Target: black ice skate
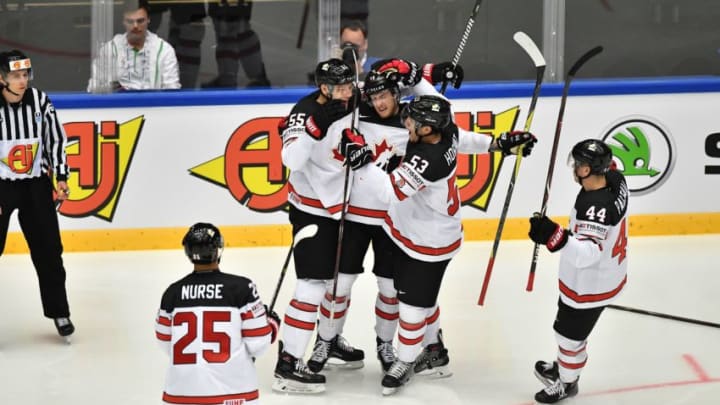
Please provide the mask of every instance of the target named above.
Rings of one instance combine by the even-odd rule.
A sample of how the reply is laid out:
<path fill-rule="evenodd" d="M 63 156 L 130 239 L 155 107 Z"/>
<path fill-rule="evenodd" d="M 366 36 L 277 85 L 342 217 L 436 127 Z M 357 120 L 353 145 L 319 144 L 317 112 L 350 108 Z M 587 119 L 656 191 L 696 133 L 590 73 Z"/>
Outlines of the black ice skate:
<path fill-rule="evenodd" d="M 58 318 L 54 318 L 54 323 L 58 333 L 67 343 L 71 343 L 71 336 L 74 332 L 75 328 L 73 324 L 68 317 L 60 317 Z"/>
<path fill-rule="evenodd" d="M 577 395 L 578 391 L 578 384 L 577 380 L 571 383 L 564 383 L 558 378 L 554 383 L 535 394 L 535 402 L 542 404 L 551 404 L 556 403 L 564 399 Z"/>
<path fill-rule="evenodd" d="M 282 341 L 280 341 L 279 349 L 280 353 L 276 366 L 274 374 L 275 380 L 272 386 L 272 390 L 285 393 L 314 394 L 324 392 L 326 379 L 324 375 L 311 373 L 302 360 L 297 358 L 282 350 Z"/>
<path fill-rule="evenodd" d="M 414 373 L 423 376 L 434 378 L 444 378 L 453 375 L 448 366 L 449 362 L 448 350 L 445 348 L 442 336 L 442 332 L 441 329 L 438 333 L 438 343 L 431 344 L 426 346 L 416 359 L 414 369 Z"/>
<path fill-rule="evenodd" d="M 310 359 L 307 365 L 312 372 L 320 372 L 326 364 L 335 368 L 348 369 L 363 368 L 364 352 L 351 346 L 342 336 L 338 335 L 329 341 L 324 340 L 318 336 Z"/>
<path fill-rule="evenodd" d="M 396 361 L 396 357 L 395 350 L 392 344 L 392 341 L 384 341 L 377 337 L 376 338 L 376 345 L 377 357 L 380 362 L 384 372 L 387 372 L 391 365 Z"/>
<path fill-rule="evenodd" d="M 552 386 L 559 377 L 558 364 L 555 360 L 551 363 L 543 361 L 536 361 L 534 369 L 534 373 L 537 379 L 541 382 L 547 387 Z"/>
<path fill-rule="evenodd" d="M 404 362 L 398 359 L 391 366 L 383 378 L 381 383 L 383 388 L 382 393 L 384 395 L 393 395 L 398 389 L 409 381 L 413 373 L 413 362 Z"/>

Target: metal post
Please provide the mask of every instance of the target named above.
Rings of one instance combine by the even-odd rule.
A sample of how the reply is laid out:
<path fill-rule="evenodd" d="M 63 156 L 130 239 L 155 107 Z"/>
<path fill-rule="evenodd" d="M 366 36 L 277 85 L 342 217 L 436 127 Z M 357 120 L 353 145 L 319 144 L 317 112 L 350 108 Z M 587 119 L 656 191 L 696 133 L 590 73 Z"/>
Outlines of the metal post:
<path fill-rule="evenodd" d="M 114 68 L 111 52 L 99 52 L 102 48 L 113 36 L 114 4 L 112 0 L 92 0 L 92 6 L 91 13 L 92 17 L 91 24 L 91 61 L 97 60 L 97 70 L 95 74 L 97 81 L 92 87 L 94 87 L 94 92 L 101 93 L 107 93 L 112 90 L 111 83 L 114 79 Z"/>
<path fill-rule="evenodd" d="M 543 11 L 543 53 L 546 59 L 547 64 L 547 68 L 545 72 L 545 81 L 558 83 L 564 81 L 564 55 L 565 33 L 565 15 L 566 13 L 565 0 L 544 0 Z"/>
<path fill-rule="evenodd" d="M 319 0 L 318 5 L 318 62 L 326 60 L 333 57 L 340 57 L 339 45 L 340 17 L 340 0 Z"/>

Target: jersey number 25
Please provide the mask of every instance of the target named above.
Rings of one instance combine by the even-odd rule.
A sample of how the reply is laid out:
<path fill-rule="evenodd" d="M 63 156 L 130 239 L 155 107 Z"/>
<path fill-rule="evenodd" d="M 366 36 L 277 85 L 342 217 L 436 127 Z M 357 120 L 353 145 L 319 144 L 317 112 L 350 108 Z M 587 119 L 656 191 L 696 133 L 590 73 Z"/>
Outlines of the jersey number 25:
<path fill-rule="evenodd" d="M 230 356 L 230 346 L 231 338 L 226 332 L 216 332 L 213 325 L 217 322 L 230 322 L 231 316 L 230 311 L 204 311 L 202 317 L 202 336 L 200 336 L 203 342 L 218 343 L 218 350 L 202 350 L 202 356 L 205 361 L 209 363 L 223 363 L 229 360 Z M 187 324 L 187 333 L 178 340 L 173 348 L 173 360 L 174 364 L 193 364 L 197 363 L 197 353 L 188 353 L 184 351 L 194 340 L 198 338 L 198 316 L 193 312 L 177 312 L 173 318 L 173 326 L 178 326 L 183 324 Z"/>

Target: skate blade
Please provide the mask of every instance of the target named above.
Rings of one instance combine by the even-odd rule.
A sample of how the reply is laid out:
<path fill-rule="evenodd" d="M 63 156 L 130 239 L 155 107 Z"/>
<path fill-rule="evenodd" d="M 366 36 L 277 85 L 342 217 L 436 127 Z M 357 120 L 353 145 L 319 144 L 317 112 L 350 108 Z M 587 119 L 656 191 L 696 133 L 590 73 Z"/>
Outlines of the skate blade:
<path fill-rule="evenodd" d="M 534 374 L 537 379 L 546 387 L 548 387 L 554 384 L 554 380 L 546 378 L 540 373 L 536 371 L 534 371 Z"/>
<path fill-rule="evenodd" d="M 65 344 L 70 345 L 72 343 L 72 339 L 70 335 L 66 336 L 61 336 L 62 339 Z"/>
<path fill-rule="evenodd" d="M 336 370 L 348 370 L 359 369 L 364 367 L 364 363 L 362 360 L 346 362 L 339 359 L 331 358 L 326 362 L 325 367 Z"/>
<path fill-rule="evenodd" d="M 325 384 L 308 384 L 300 383 L 290 380 L 280 378 L 276 377 L 274 382 L 272 386 L 272 390 L 278 392 L 282 393 L 295 394 L 317 394 L 321 393 L 325 391 Z"/>
<path fill-rule="evenodd" d="M 437 379 L 445 378 L 449 377 L 453 375 L 452 371 L 450 370 L 448 366 L 441 366 L 439 367 L 435 367 L 430 369 L 426 369 L 415 374 L 424 378 Z"/>
<path fill-rule="evenodd" d="M 382 395 L 385 396 L 389 396 L 395 394 L 399 389 L 399 387 L 383 387 L 382 390 Z"/>

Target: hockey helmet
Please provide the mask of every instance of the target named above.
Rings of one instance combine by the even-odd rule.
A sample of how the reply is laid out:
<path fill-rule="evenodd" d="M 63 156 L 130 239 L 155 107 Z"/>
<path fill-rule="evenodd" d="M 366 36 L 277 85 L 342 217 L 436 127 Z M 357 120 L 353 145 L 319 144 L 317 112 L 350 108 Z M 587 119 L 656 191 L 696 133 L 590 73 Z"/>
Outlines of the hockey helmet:
<path fill-rule="evenodd" d="M 318 64 L 315 71 L 315 82 L 318 87 L 322 84 L 331 85 L 336 85 L 349 83 L 353 83 L 355 78 L 352 70 L 350 66 L 341 60 L 336 58 L 333 58 Z"/>
<path fill-rule="evenodd" d="M 591 170 L 589 174 L 604 174 L 609 170 L 612 159 L 612 152 L 609 146 L 601 140 L 593 139 L 587 139 L 578 143 L 574 146 L 568 159 L 569 166 L 575 167 L 579 164 L 588 164 Z"/>
<path fill-rule="evenodd" d="M 27 69 L 29 80 L 32 80 L 32 68 L 30 59 L 20 50 L 15 49 L 13 50 L 0 53 L 0 73 L 5 81 L 7 78 L 7 74 L 13 71 L 15 71 Z"/>
<path fill-rule="evenodd" d="M 224 240 L 218 228 L 211 224 L 207 223 L 196 223 L 190 227 L 182 241 L 186 255 L 193 264 L 209 264 L 220 260 L 224 246 Z"/>
<path fill-rule="evenodd" d="M 379 93 L 385 90 L 389 90 L 395 94 L 399 91 L 399 86 L 397 74 L 396 72 L 379 72 L 372 69 L 365 77 L 363 90 L 365 94 L 369 96 L 373 94 Z"/>
<path fill-rule="evenodd" d="M 401 117 L 403 121 L 408 117 L 413 119 L 419 126 L 429 126 L 436 130 L 442 130 L 450 124 L 451 120 L 451 112 L 450 103 L 445 99 L 439 96 L 425 95 L 416 98 L 406 105 L 401 113 Z"/>

